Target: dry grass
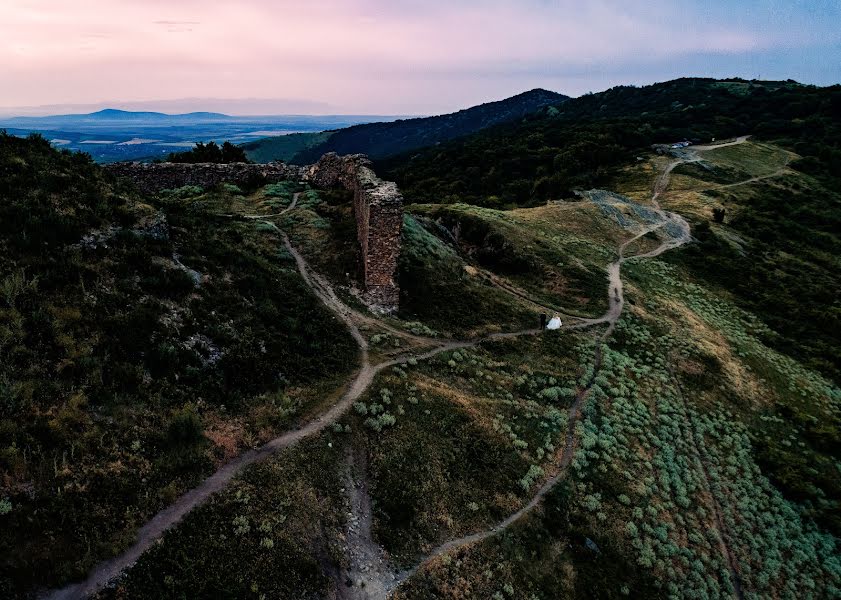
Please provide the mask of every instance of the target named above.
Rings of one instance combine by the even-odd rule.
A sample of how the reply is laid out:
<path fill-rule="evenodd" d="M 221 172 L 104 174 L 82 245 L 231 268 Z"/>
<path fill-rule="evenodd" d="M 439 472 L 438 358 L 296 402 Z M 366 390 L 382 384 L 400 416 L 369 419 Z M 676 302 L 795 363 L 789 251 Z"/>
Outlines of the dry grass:
<path fill-rule="evenodd" d="M 737 395 L 757 408 L 767 404 L 773 396 L 773 392 L 760 381 L 758 377 L 745 366 L 744 362 L 735 355 L 731 346 L 722 333 L 710 327 L 688 307 L 676 300 L 663 298 L 661 300 L 672 318 L 684 329 L 685 333 L 703 353 L 716 358 L 721 366 L 726 388 L 736 391 Z M 692 368 L 688 363 L 684 368 Z"/>

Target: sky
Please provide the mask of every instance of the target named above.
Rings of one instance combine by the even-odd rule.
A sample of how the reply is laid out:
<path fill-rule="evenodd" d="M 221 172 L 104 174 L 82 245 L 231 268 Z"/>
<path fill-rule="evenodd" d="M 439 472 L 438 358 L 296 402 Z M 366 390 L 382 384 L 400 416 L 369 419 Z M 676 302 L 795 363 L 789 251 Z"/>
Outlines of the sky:
<path fill-rule="evenodd" d="M 841 83 L 841 0 L 294 0 L 0 0 L 0 114 L 40 114 L 86 111 L 106 107 L 167 111 L 210 110 L 239 114 L 439 114 L 540 87 L 574 96 L 623 84 L 647 84 L 683 76 L 791 79 L 818 85 Z"/>

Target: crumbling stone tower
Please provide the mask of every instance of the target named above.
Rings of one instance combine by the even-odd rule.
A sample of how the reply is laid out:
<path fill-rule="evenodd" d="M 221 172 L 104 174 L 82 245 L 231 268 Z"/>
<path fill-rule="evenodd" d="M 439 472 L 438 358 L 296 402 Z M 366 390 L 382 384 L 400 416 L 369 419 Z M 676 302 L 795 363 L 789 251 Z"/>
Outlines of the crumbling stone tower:
<path fill-rule="evenodd" d="M 370 160 L 364 155 L 339 156 L 333 152 L 324 155 L 317 163 L 308 167 L 297 167 L 280 163 L 256 164 L 235 163 L 231 164 L 129 163 L 115 163 L 104 167 L 114 175 L 131 179 L 141 191 L 148 193 L 189 185 L 211 186 L 224 182 L 243 184 L 256 180 L 267 182 L 302 179 L 319 188 L 344 187 L 354 193 L 354 211 L 361 254 L 364 289 L 364 301 L 374 310 L 381 312 L 395 312 L 399 305 L 399 286 L 396 279 L 399 258 L 403 217 L 403 199 L 395 183 L 380 180 L 372 169 Z"/>

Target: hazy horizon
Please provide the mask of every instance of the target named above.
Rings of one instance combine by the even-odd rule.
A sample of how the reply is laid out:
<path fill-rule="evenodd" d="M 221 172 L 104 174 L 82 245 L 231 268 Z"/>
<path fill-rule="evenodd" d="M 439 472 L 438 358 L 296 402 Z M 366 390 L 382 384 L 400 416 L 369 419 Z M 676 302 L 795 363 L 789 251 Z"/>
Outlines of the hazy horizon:
<path fill-rule="evenodd" d="M 684 76 L 794 79 L 807 84 L 827 85 L 841 82 L 841 4 L 830 0 L 787 2 L 780 0 L 748 0 L 737 5 L 719 0 L 642 1 L 579 3 L 563 0 L 467 0 L 457 3 L 434 1 L 324 0 L 305 3 L 244 0 L 235 4 L 188 0 L 176 3 L 162 0 L 76 0 L 72 4 L 55 0 L 6 0 L 0 7 L 0 79 L 5 83 L 0 99 L 0 114 L 55 114 L 62 107 L 81 107 L 79 113 L 105 108 L 170 112 L 212 111 L 236 115 L 304 114 L 421 115 L 446 113 L 539 87 L 574 96 L 623 84 L 642 85 Z"/>
<path fill-rule="evenodd" d="M 131 101 L 109 100 L 89 103 L 71 104 L 51 104 L 15 107 L 0 107 L 0 118 L 54 116 L 88 114 L 108 109 L 122 110 L 132 112 L 155 112 L 173 115 L 200 112 L 220 113 L 236 117 L 314 116 L 320 117 L 339 116 L 425 116 L 420 114 L 400 115 L 377 113 L 344 113 L 333 110 L 331 105 L 314 101 L 298 101 L 285 99 L 197 98 L 175 98 L 143 101 Z"/>

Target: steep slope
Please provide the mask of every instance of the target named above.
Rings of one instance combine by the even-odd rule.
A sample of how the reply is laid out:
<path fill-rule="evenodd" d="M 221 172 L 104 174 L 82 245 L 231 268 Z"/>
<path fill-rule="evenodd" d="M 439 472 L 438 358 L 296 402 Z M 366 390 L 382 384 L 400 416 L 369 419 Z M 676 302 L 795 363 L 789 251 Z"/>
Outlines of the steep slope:
<path fill-rule="evenodd" d="M 36 585 L 51 586 L 83 573 L 95 562 L 116 552 L 131 538 L 136 527 L 232 455 L 292 425 L 325 398 L 355 364 L 356 350 L 348 333 L 334 328 L 332 316 L 318 303 L 286 257 L 278 256 L 278 236 L 249 223 L 215 217 L 244 198 L 231 187 L 207 192 L 188 189 L 166 196 L 145 199 L 113 182 L 86 155 L 56 151 L 42 138 L 22 139 L 0 134 L 0 517 L 0 597 L 19 597 Z"/>
<path fill-rule="evenodd" d="M 267 159 L 267 150 L 276 152 L 271 158 L 290 158 L 292 163 L 303 164 L 314 162 L 324 153 L 333 151 L 342 154 L 364 153 L 374 158 L 381 158 L 454 139 L 500 123 L 516 120 L 544 106 L 563 102 L 567 97 L 547 90 L 535 89 L 500 101 L 486 103 L 450 114 L 421 118 L 400 120 L 387 123 L 373 123 L 349 127 L 335 131 L 324 141 L 313 136 L 322 134 L 308 134 L 298 136 L 292 149 L 296 153 L 291 156 L 288 140 L 271 138 L 250 143 L 244 146 L 252 160 Z"/>
<path fill-rule="evenodd" d="M 311 148 L 326 143 L 335 132 L 329 131 L 322 132 L 312 132 L 294 133 L 261 139 L 241 144 L 240 148 L 244 149 L 249 160 L 259 163 L 265 163 L 278 160 L 291 163 L 299 153 L 307 152 Z"/>

